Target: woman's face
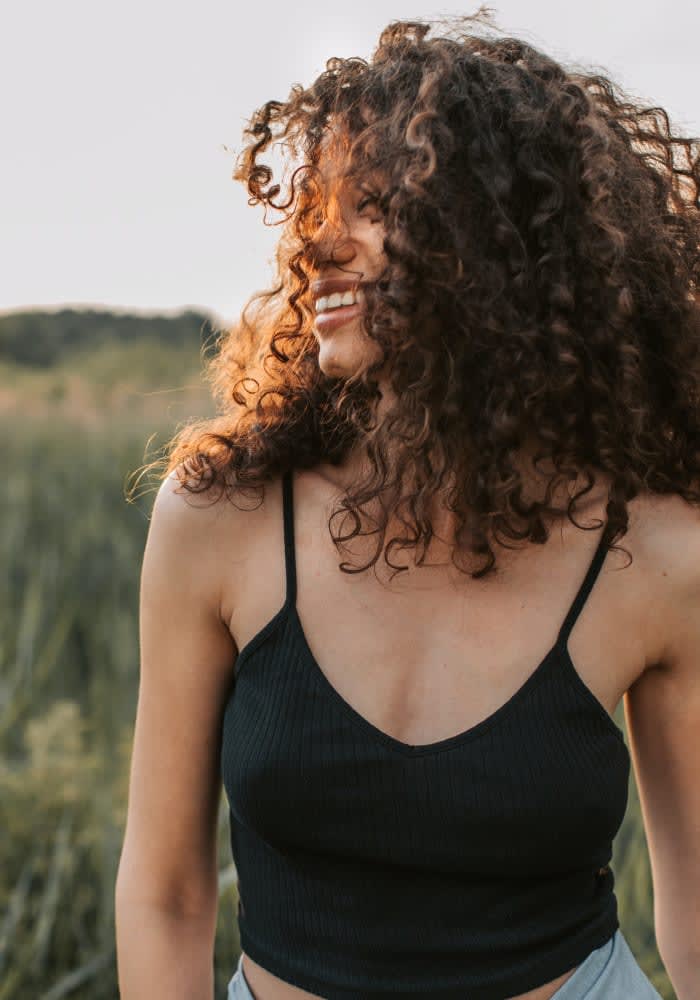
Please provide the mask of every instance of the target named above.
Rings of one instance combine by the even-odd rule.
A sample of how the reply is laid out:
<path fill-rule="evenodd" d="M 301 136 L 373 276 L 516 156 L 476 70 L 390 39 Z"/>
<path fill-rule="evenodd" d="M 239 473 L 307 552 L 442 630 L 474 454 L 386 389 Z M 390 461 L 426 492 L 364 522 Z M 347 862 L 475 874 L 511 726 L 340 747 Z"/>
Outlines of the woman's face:
<path fill-rule="evenodd" d="M 337 166 L 339 159 L 329 152 L 324 157 L 320 167 L 325 190 L 332 192 L 327 199 L 322 223 L 312 238 L 313 272 L 310 289 L 315 316 L 313 330 L 319 345 L 318 365 L 325 374 L 336 377 L 346 377 L 356 374 L 382 358 L 382 348 L 367 336 L 362 325 L 365 300 L 362 285 L 375 281 L 386 265 L 383 243 L 385 231 L 377 197 L 382 193 L 376 182 L 349 182 L 342 177 Z M 345 298 L 345 304 L 338 305 L 340 296 Z"/>

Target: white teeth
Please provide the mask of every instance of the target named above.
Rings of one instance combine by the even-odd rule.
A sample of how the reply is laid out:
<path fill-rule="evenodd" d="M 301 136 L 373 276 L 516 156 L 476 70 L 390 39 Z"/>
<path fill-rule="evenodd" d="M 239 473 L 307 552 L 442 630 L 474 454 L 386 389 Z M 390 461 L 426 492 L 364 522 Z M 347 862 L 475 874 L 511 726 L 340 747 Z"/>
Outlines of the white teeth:
<path fill-rule="evenodd" d="M 335 292 L 328 296 L 319 297 L 314 303 L 315 312 L 318 313 L 343 306 L 347 306 L 363 302 L 365 298 L 362 289 L 358 288 L 356 291 L 348 290 L 343 293 Z"/>

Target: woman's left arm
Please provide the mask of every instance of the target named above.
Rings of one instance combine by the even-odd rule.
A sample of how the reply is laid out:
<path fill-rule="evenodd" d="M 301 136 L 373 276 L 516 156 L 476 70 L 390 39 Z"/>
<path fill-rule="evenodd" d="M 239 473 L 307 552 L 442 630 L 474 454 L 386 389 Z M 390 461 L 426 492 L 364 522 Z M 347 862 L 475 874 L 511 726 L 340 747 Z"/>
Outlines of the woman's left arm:
<path fill-rule="evenodd" d="M 673 530 L 665 534 L 668 541 L 659 571 L 660 590 L 671 598 L 659 602 L 665 645 L 663 657 L 657 665 L 647 670 L 625 695 L 624 705 L 627 730 L 648 845 L 654 894 L 654 917 L 657 946 L 679 1000 L 700 999 L 700 513 L 686 509 Z"/>

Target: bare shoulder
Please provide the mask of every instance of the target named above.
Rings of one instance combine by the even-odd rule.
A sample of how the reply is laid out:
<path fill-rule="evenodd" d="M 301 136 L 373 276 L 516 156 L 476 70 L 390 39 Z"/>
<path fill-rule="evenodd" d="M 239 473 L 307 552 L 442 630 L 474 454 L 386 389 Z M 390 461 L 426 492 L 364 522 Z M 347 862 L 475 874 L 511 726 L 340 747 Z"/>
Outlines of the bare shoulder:
<path fill-rule="evenodd" d="M 659 637 L 659 665 L 669 664 L 674 657 L 674 637 L 684 630 L 689 614 L 700 620 L 700 508 L 689 503 L 677 494 L 662 495 L 650 494 L 635 499 L 630 505 L 630 518 L 629 533 L 634 543 L 634 557 L 641 560 L 646 585 L 654 601 Z M 625 546 L 626 536 L 617 543 Z"/>
<path fill-rule="evenodd" d="M 173 473 L 161 485 L 156 505 L 162 505 L 165 519 L 172 521 L 170 534 L 173 545 L 178 545 L 181 538 L 181 550 L 198 555 L 198 576 L 209 583 L 211 600 L 216 600 L 220 618 L 232 634 L 231 624 L 236 619 L 236 611 L 250 597 L 254 597 L 267 580 L 276 578 L 269 561 L 284 553 L 280 542 L 282 527 L 282 499 L 281 478 L 273 477 L 260 487 L 238 486 L 234 483 L 228 490 L 218 487 L 193 493 L 181 484 L 181 477 Z"/>
<path fill-rule="evenodd" d="M 235 569 L 242 568 L 254 551 L 269 522 L 273 520 L 278 506 L 275 482 L 265 484 L 264 490 L 231 487 L 227 492 L 223 487 L 201 488 L 180 468 L 171 472 L 160 485 L 153 507 L 151 530 L 171 552 L 170 564 L 180 563 L 183 568 L 187 566 L 192 579 L 210 587 L 212 600 L 218 601 L 222 611 L 222 620 L 227 621 L 224 606 L 231 598 L 231 583 L 241 576 Z"/>
<path fill-rule="evenodd" d="M 208 592 L 213 603 L 217 600 L 218 584 L 215 555 L 217 534 L 221 529 L 223 500 L 217 500 L 208 490 L 200 493 L 191 492 L 183 483 L 188 481 L 175 469 L 160 484 L 151 511 L 146 553 L 152 562 L 157 560 L 169 573 L 188 578 L 191 586 L 196 584 L 199 596 L 207 597 Z"/>
<path fill-rule="evenodd" d="M 161 519 L 168 519 L 173 525 L 187 534 L 198 529 L 211 528 L 221 516 L 221 506 L 225 501 L 220 488 L 210 488 L 198 486 L 197 482 L 180 466 L 169 473 L 161 483 L 156 496 L 153 509 Z"/>
<path fill-rule="evenodd" d="M 700 508 L 689 503 L 677 494 L 660 495 L 656 494 L 646 494 L 630 503 L 630 530 L 634 531 L 635 543 L 650 568 L 668 581 L 669 585 L 683 587 L 692 582 L 700 570 L 698 559 L 700 552 Z"/>

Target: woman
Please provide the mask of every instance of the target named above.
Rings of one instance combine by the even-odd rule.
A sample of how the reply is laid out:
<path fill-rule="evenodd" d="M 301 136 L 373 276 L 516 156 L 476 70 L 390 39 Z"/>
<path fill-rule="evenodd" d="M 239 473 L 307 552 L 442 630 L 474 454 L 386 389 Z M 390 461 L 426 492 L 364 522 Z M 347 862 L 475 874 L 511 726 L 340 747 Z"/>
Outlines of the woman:
<path fill-rule="evenodd" d="M 241 959 L 228 987 L 229 1000 L 408 997 L 543 1000 L 658 998 L 618 927 L 611 844 L 625 814 L 630 764 L 636 767 L 653 867 L 657 943 L 680 1000 L 697 1000 L 700 868 L 697 728 L 700 724 L 700 492 L 700 324 L 695 293 L 699 269 L 698 150 L 648 111 L 620 98 L 606 78 L 570 72 L 528 44 L 475 33 L 482 11 L 434 37 L 420 22 L 395 22 L 384 31 L 371 61 L 333 59 L 315 83 L 255 112 L 235 177 L 246 181 L 251 198 L 284 213 L 277 288 L 256 298 L 210 364 L 222 415 L 176 434 L 155 504 L 141 574 L 141 673 L 127 825 L 117 887 L 118 958 L 122 997 L 210 997 L 217 904 L 216 819 L 222 777 L 229 802 L 232 850 L 238 876 Z M 261 155 L 281 141 L 293 165 L 285 197 Z M 633 757 L 612 715 L 623 694 Z"/>

